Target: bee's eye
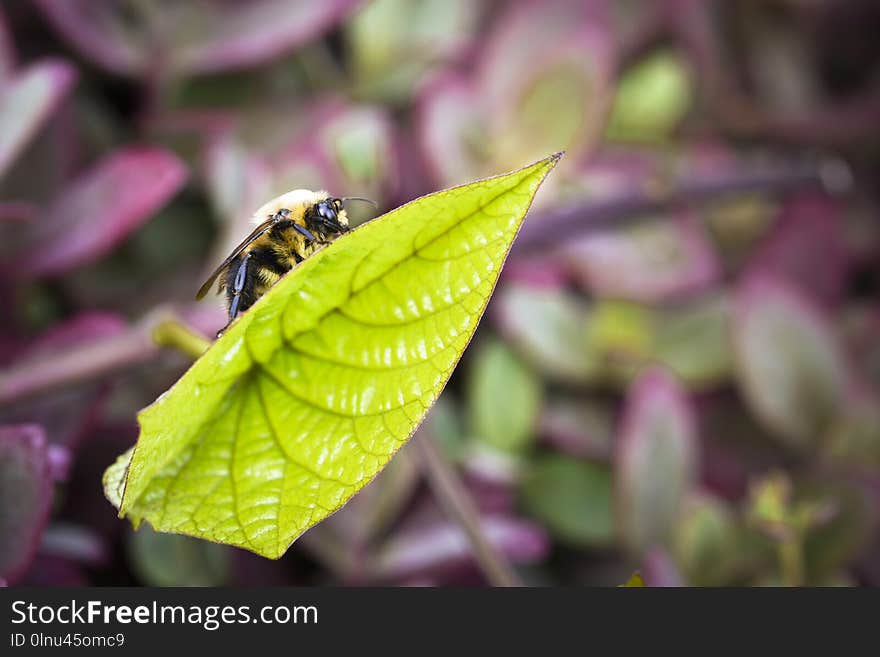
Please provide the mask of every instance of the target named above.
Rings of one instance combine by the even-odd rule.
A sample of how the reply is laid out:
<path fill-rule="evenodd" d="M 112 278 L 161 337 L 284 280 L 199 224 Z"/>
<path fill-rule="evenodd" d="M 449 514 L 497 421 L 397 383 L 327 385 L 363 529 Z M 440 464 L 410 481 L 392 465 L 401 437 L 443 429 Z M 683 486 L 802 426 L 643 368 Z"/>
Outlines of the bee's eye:
<path fill-rule="evenodd" d="M 334 209 L 329 203 L 325 202 L 321 202 L 317 208 L 319 216 L 329 221 L 335 221 L 337 217 Z"/>

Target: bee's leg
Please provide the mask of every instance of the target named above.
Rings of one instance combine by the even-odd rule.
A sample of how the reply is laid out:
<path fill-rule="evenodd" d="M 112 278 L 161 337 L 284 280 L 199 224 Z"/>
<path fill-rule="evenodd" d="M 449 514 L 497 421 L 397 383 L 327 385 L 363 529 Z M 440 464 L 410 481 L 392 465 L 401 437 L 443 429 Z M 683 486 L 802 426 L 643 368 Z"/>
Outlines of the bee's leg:
<path fill-rule="evenodd" d="M 297 232 L 304 237 L 310 242 L 319 242 L 320 240 L 306 228 L 298 224 L 292 223 L 292 228 Z"/>
<path fill-rule="evenodd" d="M 234 276 L 230 276 L 231 280 L 231 285 L 227 284 L 227 292 L 229 296 L 228 320 L 226 325 L 217 333 L 218 339 L 222 334 L 236 318 L 241 309 L 243 292 L 247 282 L 248 264 L 251 257 L 251 253 L 246 253 L 241 259 L 240 263 L 234 268 L 230 272 L 234 271 Z"/>

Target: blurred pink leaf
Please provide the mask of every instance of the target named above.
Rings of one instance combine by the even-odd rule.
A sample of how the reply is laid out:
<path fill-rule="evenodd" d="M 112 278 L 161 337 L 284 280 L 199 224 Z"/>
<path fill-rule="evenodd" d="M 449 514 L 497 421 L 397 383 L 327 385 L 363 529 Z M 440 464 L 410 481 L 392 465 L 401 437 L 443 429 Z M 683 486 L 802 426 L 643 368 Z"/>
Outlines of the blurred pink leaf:
<path fill-rule="evenodd" d="M 770 235 L 754 255 L 749 265 L 749 271 L 760 270 L 772 274 L 812 295 L 829 305 L 838 301 L 846 283 L 849 265 L 844 240 L 843 218 L 838 206 L 828 198 L 817 196 L 803 196 L 790 201 L 785 207 Z"/>
<path fill-rule="evenodd" d="M 565 149 L 573 167 L 592 146 L 602 132 L 610 105 L 612 79 L 616 65 L 616 50 L 609 24 L 608 3 L 604 0 L 562 0 L 554 4 L 534 0 L 509 5 L 498 19 L 489 36 L 475 79 L 488 125 L 487 145 L 496 166 L 530 160 L 540 151 Z"/>
<path fill-rule="evenodd" d="M 38 209 L 36 205 L 25 201 L 2 201 L 0 204 L 0 222 L 7 221 L 18 223 L 25 223 L 32 220 L 36 215 Z"/>
<path fill-rule="evenodd" d="M 683 587 L 684 583 L 676 565 L 666 551 L 660 548 L 652 548 L 645 556 L 641 570 L 646 587 Z"/>
<path fill-rule="evenodd" d="M 423 155 L 438 184 L 452 185 L 520 165 L 544 152 L 565 149 L 572 167 L 589 151 L 602 130 L 610 102 L 612 78 L 617 54 L 607 28 L 607 3 L 602 0 L 571 0 L 549 3 L 534 1 L 507 4 L 483 41 L 484 45 L 471 74 L 441 73 L 423 86 L 417 106 L 417 131 Z"/>
<path fill-rule="evenodd" d="M 100 258 L 147 220 L 181 188 L 187 177 L 186 167 L 175 155 L 161 149 L 148 147 L 127 147 L 107 156 L 61 191 L 44 211 L 40 222 L 34 224 L 26 239 L 27 257 L 22 257 L 15 267 L 16 271 L 28 276 L 40 277 L 60 274 Z M 32 249 L 38 243 L 40 249 Z"/>
<path fill-rule="evenodd" d="M 0 80 L 0 175 L 1 177 L 70 90 L 76 78 L 76 73 L 72 66 L 62 60 L 54 59 L 46 59 L 33 64 L 4 81 Z"/>
<path fill-rule="evenodd" d="M 478 136 L 482 134 L 485 117 L 481 116 L 476 92 L 471 81 L 464 76 L 451 72 L 445 72 L 437 75 L 423 86 L 416 108 L 416 120 L 421 149 L 430 177 L 439 183 L 477 179 L 482 175 L 485 164 L 481 162 Z"/>
<path fill-rule="evenodd" d="M 11 425 L 0 427 L 0 506 L 0 577 L 12 583 L 25 572 L 33 559 L 49 514 L 52 498 L 52 487 L 46 441 L 42 428 L 37 425 Z"/>
<path fill-rule="evenodd" d="M 21 355 L 22 360 L 50 358 L 76 345 L 91 341 L 99 341 L 111 336 L 118 335 L 124 332 L 126 325 L 124 319 L 112 313 L 96 312 L 87 312 L 79 315 L 47 330 L 37 337 Z"/>
<path fill-rule="evenodd" d="M 374 565 L 374 575 L 384 580 L 397 580 L 448 573 L 470 567 L 474 563 L 468 539 L 458 525 L 444 523 L 398 532 L 381 550 Z M 484 516 L 481 522 L 483 530 L 488 540 L 513 563 L 531 563 L 542 559 L 548 551 L 548 538 L 540 527 L 530 522 L 501 516 Z"/>
<path fill-rule="evenodd" d="M 648 302 L 667 301 L 708 289 L 720 276 L 720 264 L 712 244 L 701 223 L 693 215 L 683 214 L 666 221 L 647 222 L 627 229 L 602 231 L 572 241 L 561 249 L 562 258 L 583 287 L 594 295 Z"/>
<path fill-rule="evenodd" d="M 144 66 L 144 53 L 139 51 L 145 47 L 136 30 L 132 30 L 124 24 L 120 3 L 113 0 L 74 0 L 60 3 L 55 0 L 35 0 L 35 4 L 40 8 L 55 29 L 82 54 L 97 64 L 112 72 L 121 74 L 131 72 Z"/>
<path fill-rule="evenodd" d="M 50 474 L 51 479 L 56 482 L 65 482 L 69 477 L 73 462 L 73 458 L 71 452 L 66 446 L 54 444 L 50 444 L 47 449 Z"/>
<path fill-rule="evenodd" d="M 6 19 L 0 9 L 0 84 L 3 84 L 7 78 L 11 77 L 16 67 L 16 57 L 14 45 L 8 26 Z"/>
<path fill-rule="evenodd" d="M 740 284 L 734 306 L 734 340 L 736 363 L 740 388 L 751 409 L 764 426 L 792 446 L 805 447 L 817 444 L 839 411 L 849 377 L 841 347 L 827 317 L 800 293 L 788 284 L 771 276 L 755 273 Z"/>
<path fill-rule="evenodd" d="M 251 67 L 270 61 L 291 51 L 303 44 L 320 37 L 359 4 L 360 0 L 333 0 L 322 2 L 306 0 L 259 0 L 245 3 L 217 5 L 191 8 L 186 14 L 197 14 L 200 34 L 182 33 L 172 57 L 175 71 L 206 73 Z"/>
<path fill-rule="evenodd" d="M 544 406 L 539 424 L 540 437 L 559 451 L 574 457 L 585 458 L 606 462 L 610 460 L 612 448 L 612 405 L 588 398 L 563 397 L 565 398 L 551 398 Z"/>
<path fill-rule="evenodd" d="M 641 555 L 652 547 L 668 545 L 680 514 L 684 497 L 690 490 L 695 479 L 697 463 L 697 428 L 694 412 L 686 393 L 675 378 L 665 370 L 655 368 L 644 371 L 634 382 L 627 395 L 625 408 L 617 439 L 617 456 L 615 460 L 615 504 L 616 522 L 621 542 L 634 554 Z"/>
<path fill-rule="evenodd" d="M 674 157 L 671 152 L 664 157 L 658 152 L 645 149 L 623 148 L 603 144 L 602 149 L 590 158 L 577 172 L 573 181 L 579 194 L 583 195 L 585 202 L 593 204 L 648 194 L 659 184 L 664 172 L 668 171 L 671 165 L 667 160 Z"/>
<path fill-rule="evenodd" d="M 48 394 L 18 402 L 13 406 L 0 410 L 0 423 L 40 422 L 50 443 L 74 450 L 97 419 L 106 391 L 105 385 L 101 383 L 87 383 L 61 390 L 55 390 Z M 20 351 L 13 363 L 16 367 L 39 366 L 39 362 L 45 362 L 68 352 L 77 346 L 100 343 L 125 332 L 126 326 L 123 319 L 113 314 L 95 312 L 78 315 L 46 331 L 38 337 L 25 349 Z"/>
<path fill-rule="evenodd" d="M 202 1 L 186 3 L 141 3 L 112 0 L 69 0 L 64 2 L 37 0 L 37 4 L 55 29 L 80 53 L 111 72 L 133 76 L 143 76 L 158 70 L 180 74 L 207 73 L 251 67 L 270 61 L 322 36 L 358 4 L 358 0 L 333 0 L 325 2 L 312 2 L 308 0 L 260 0 L 239 3 Z"/>
<path fill-rule="evenodd" d="M 40 549 L 41 555 L 69 559 L 78 563 L 94 567 L 106 565 L 108 557 L 108 548 L 105 538 L 92 529 L 84 526 L 63 522 L 52 522 L 43 533 Z"/>

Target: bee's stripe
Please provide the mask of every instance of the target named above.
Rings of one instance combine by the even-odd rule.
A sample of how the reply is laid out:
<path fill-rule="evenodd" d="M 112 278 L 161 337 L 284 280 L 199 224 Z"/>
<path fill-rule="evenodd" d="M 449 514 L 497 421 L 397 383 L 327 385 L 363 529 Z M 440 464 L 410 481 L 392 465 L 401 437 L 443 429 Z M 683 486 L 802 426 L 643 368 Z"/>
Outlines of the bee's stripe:
<path fill-rule="evenodd" d="M 282 260 L 277 252 L 272 247 L 268 246 L 259 246 L 254 248 L 249 252 L 254 262 L 254 267 L 258 270 L 262 268 L 267 269 L 280 276 L 290 270 L 290 265 Z"/>

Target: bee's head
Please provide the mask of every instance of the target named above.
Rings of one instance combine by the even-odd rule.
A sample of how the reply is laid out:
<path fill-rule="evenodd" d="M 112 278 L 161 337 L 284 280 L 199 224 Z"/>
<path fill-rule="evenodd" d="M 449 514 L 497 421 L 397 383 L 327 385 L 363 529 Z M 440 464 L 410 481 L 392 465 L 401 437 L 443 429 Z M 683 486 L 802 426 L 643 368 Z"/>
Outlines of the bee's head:
<path fill-rule="evenodd" d="M 325 237 L 343 233 L 349 231 L 349 225 L 347 215 L 344 209 L 342 200 L 337 198 L 327 198 L 316 203 L 306 214 L 306 221 L 309 229 L 320 234 Z"/>

